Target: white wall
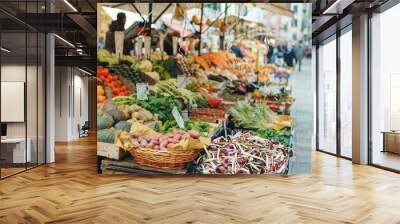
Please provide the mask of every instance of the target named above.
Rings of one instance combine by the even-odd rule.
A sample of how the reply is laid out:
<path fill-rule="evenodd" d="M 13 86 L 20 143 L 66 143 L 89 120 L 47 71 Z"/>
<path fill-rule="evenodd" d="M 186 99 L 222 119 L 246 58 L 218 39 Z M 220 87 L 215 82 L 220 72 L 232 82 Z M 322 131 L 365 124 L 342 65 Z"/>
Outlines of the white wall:
<path fill-rule="evenodd" d="M 38 68 L 38 72 L 36 65 L 32 66 L 28 65 L 27 67 L 23 64 L 13 63 L 15 64 L 3 64 L 1 67 L 1 81 L 24 82 L 27 84 L 26 89 L 27 93 L 26 102 L 26 106 L 27 120 L 24 122 L 7 122 L 7 137 L 12 138 L 25 138 L 25 134 L 29 140 L 30 139 L 32 155 L 32 161 L 35 162 L 37 157 L 40 163 L 44 162 L 44 150 L 45 145 L 44 138 L 45 133 L 44 128 L 45 123 L 44 116 L 44 86 L 43 79 L 44 75 L 40 66 Z M 1 110 L 6 110 L 9 108 L 1 108 Z M 39 156 L 35 157 L 38 152 Z M 25 79 L 27 76 L 27 83 Z"/>
<path fill-rule="evenodd" d="M 79 138 L 78 125 L 83 125 L 88 119 L 88 78 L 83 76 L 84 74 L 75 68 L 67 67 L 56 67 L 56 71 L 55 112 L 56 125 L 55 140 L 58 141 L 69 141 Z"/>
<path fill-rule="evenodd" d="M 1 66 L 1 81 L 8 82 L 16 81 L 19 82 L 25 82 L 26 69 L 25 65 L 11 64 L 5 64 Z M 25 137 L 25 122 L 12 122 L 7 124 L 7 133 L 8 137 Z M 30 104 L 30 102 L 34 101 L 32 96 L 36 96 L 36 89 L 32 89 L 28 88 L 27 97 L 28 95 L 27 103 Z M 27 68 L 28 74 L 36 74 L 36 67 L 28 66 Z M 32 121 L 34 120 L 36 124 L 36 114 L 27 114 L 28 122 Z M 31 84 L 32 80 L 29 80 L 29 84 L 36 85 L 36 81 Z M 6 110 L 8 108 L 1 108 L 2 110 Z M 35 108 L 36 106 L 36 100 L 35 102 Z M 32 126 L 29 123 L 28 126 Z M 28 91 L 32 90 L 33 92 Z"/>

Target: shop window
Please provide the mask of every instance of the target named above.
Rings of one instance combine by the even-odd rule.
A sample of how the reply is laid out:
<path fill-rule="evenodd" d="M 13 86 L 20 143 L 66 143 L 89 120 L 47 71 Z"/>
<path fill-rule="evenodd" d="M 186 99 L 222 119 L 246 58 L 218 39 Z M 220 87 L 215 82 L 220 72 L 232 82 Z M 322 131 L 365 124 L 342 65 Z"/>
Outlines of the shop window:
<path fill-rule="evenodd" d="M 342 156 L 350 158 L 352 157 L 352 34 L 351 30 L 341 35 L 340 40 L 340 115 L 341 127 L 340 131 L 341 135 L 341 145 L 340 150 Z"/>
<path fill-rule="evenodd" d="M 396 5 L 390 9 L 380 14 L 375 15 L 371 20 L 372 28 L 372 46 L 371 53 L 372 62 L 371 85 L 371 119 L 372 148 L 370 156 L 373 164 L 396 170 L 400 170 L 400 105 L 398 97 L 400 93 L 400 70 L 398 56 L 400 50 L 400 46 L 398 42 L 400 38 L 400 33 L 392 27 L 397 27 L 400 20 L 400 5 Z"/>
<path fill-rule="evenodd" d="M 319 47 L 319 55 L 318 62 L 319 66 L 318 77 L 318 124 L 318 149 L 328 152 L 332 153 L 336 153 L 336 83 L 336 41 L 335 39 Z"/>

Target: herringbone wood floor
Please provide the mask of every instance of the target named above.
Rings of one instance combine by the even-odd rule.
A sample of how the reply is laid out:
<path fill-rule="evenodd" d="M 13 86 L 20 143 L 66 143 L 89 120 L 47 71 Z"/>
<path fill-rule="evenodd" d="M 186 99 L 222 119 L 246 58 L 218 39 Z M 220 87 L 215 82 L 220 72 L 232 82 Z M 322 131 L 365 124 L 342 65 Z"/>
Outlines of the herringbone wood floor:
<path fill-rule="evenodd" d="M 95 138 L 89 138 L 78 142 L 57 145 L 57 163 L 40 167 L 22 174 L 0 181 L 0 223 L 153 223 L 330 223 L 400 223 L 400 175 L 384 171 L 373 167 L 353 165 L 348 161 L 320 153 L 314 153 L 314 172 L 310 175 L 297 175 L 289 177 L 274 176 L 240 177 L 138 177 L 122 175 L 115 176 L 97 175 L 95 166 L 96 156 Z"/>

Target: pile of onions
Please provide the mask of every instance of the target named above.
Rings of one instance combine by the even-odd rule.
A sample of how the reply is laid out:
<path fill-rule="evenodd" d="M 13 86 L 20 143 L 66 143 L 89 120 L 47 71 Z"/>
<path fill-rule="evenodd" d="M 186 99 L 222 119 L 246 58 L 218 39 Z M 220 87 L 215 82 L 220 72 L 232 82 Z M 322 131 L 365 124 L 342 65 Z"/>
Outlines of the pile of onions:
<path fill-rule="evenodd" d="M 287 167 L 290 155 L 291 155 L 291 149 L 286 148 L 279 142 L 266 139 L 256 136 L 254 132 L 249 132 L 243 133 L 239 132 L 233 136 L 221 137 L 213 140 L 213 142 L 205 148 L 205 152 L 195 161 L 195 163 L 200 173 L 207 174 L 260 174 L 283 173 Z"/>

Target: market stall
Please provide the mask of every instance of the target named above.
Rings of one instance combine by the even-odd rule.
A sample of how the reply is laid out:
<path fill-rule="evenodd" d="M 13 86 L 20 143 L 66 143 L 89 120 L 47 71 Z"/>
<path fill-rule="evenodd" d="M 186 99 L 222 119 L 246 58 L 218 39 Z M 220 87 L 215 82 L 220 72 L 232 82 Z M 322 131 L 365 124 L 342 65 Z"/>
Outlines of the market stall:
<path fill-rule="evenodd" d="M 126 38 L 127 31 L 116 31 L 109 35 L 114 35 L 115 52 L 104 49 L 98 50 L 98 85 L 97 89 L 98 131 L 98 171 L 106 173 L 175 174 L 287 174 L 294 149 L 292 141 L 294 123 L 290 113 L 290 107 L 295 102 L 289 82 L 291 68 L 269 64 L 265 58 L 268 51 L 268 44 L 261 38 L 251 38 L 247 35 L 239 35 L 235 29 L 235 22 L 239 21 L 240 13 L 235 17 L 227 14 L 228 8 L 223 9 L 224 16 L 204 14 L 205 4 L 188 4 L 184 7 L 174 3 L 174 6 L 167 4 L 164 10 L 158 11 L 158 23 L 144 26 L 145 31 L 131 39 Z M 139 9 L 145 7 L 148 17 L 146 21 L 151 23 L 153 14 L 151 3 L 141 3 L 132 6 L 140 18 L 144 18 Z M 224 44 L 219 44 L 217 49 L 202 45 L 214 34 L 218 35 Z M 170 19 L 163 19 L 163 12 L 172 12 L 172 18 L 183 20 L 182 26 L 173 25 Z M 188 29 L 184 20 L 188 20 L 192 28 Z M 192 10 L 190 16 L 186 15 L 188 8 Z M 133 46 L 126 50 L 127 43 Z M 197 11 L 200 15 L 191 15 Z M 233 36 L 233 41 L 226 37 Z M 107 7 L 114 6 L 108 2 Z"/>

